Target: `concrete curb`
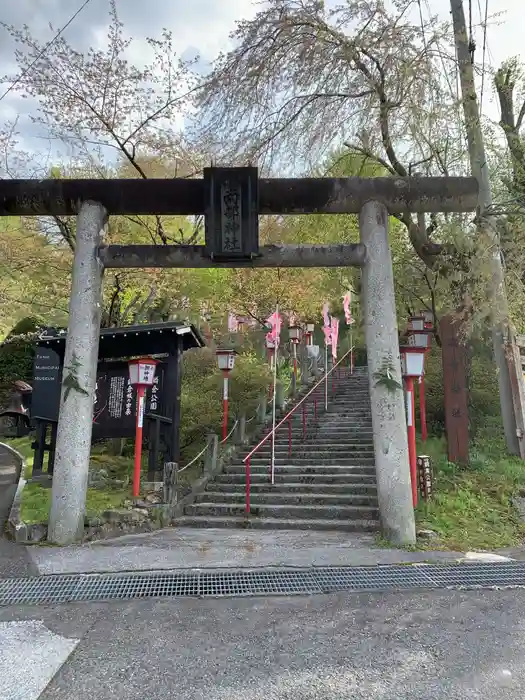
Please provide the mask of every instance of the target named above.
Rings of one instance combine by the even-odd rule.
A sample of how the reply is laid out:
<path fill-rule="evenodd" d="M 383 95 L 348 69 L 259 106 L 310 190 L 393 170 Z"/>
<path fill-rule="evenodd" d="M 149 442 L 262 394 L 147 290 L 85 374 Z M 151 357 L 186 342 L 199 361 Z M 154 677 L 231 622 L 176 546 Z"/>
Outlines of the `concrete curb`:
<path fill-rule="evenodd" d="M 23 490 L 27 482 L 25 478 L 26 461 L 22 454 L 10 446 L 4 443 L 0 443 L 0 446 L 4 448 L 18 459 L 20 463 L 20 473 L 12 504 L 10 509 L 7 521 L 7 529 L 9 533 L 16 542 L 24 542 L 27 536 L 27 524 L 20 519 L 20 509 Z"/>

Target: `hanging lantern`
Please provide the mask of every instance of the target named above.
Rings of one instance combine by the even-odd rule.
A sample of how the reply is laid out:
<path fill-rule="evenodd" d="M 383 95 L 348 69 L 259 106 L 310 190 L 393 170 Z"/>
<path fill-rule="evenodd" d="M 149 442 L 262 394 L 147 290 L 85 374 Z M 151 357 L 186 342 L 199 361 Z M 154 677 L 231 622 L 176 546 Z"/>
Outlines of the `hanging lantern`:
<path fill-rule="evenodd" d="M 299 344 L 299 343 L 301 339 L 301 334 L 302 330 L 300 326 L 296 325 L 292 326 L 289 326 L 289 337 L 290 341 L 294 344 Z"/>
<path fill-rule="evenodd" d="M 404 378 L 420 379 L 424 372 L 424 361 L 426 350 L 417 346 L 409 345 L 400 346 L 401 368 L 402 374 Z"/>
<path fill-rule="evenodd" d="M 236 351 L 232 349 L 217 349 L 216 352 L 218 367 L 221 371 L 229 372 L 229 371 L 233 370 L 235 361 Z"/>

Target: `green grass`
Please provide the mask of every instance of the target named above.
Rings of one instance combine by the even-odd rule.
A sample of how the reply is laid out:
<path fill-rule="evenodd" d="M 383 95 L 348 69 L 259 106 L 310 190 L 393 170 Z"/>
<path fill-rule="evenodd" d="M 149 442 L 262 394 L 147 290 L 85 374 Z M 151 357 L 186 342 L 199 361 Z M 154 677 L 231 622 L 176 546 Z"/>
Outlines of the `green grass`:
<path fill-rule="evenodd" d="M 518 545 L 524 540 L 525 529 L 510 501 L 511 497 L 525 488 L 525 464 L 519 459 L 506 456 L 503 441 L 481 437 L 471 448 L 471 464 L 465 468 L 448 462 L 446 455 L 446 445 L 444 439 L 430 438 L 425 445 L 418 445 L 418 454 L 427 454 L 431 457 L 434 471 L 434 497 L 427 502 L 421 500 L 416 513 L 418 527 L 435 530 L 440 536 L 440 548 L 464 551 L 471 549 L 493 549 Z M 436 543 L 429 540 L 427 547 L 436 549 Z"/>
<path fill-rule="evenodd" d="M 4 439 L 3 441 L 17 451 L 24 457 L 26 464 L 26 468 L 24 474 L 24 478 L 30 478 L 32 471 L 34 453 L 31 447 L 32 438 L 27 436 L 20 438 Z"/>
<path fill-rule="evenodd" d="M 23 490 L 21 506 L 21 519 L 28 523 L 40 523 L 47 522 L 50 505 L 51 489 L 36 483 L 27 483 Z M 98 515 L 106 510 L 121 507 L 125 500 L 132 498 L 131 486 L 127 488 L 87 489 L 86 514 L 90 518 Z M 101 443 L 93 447 L 90 462 L 92 466 L 105 469 L 110 478 L 121 480 L 126 476 L 131 477 L 133 466 L 133 456 L 116 456 L 109 453 L 107 444 Z M 26 467 L 23 478 L 30 479 L 32 474 L 33 458 L 33 452 L 31 444 L 33 437 L 27 437 L 4 440 L 11 446 L 22 454 L 26 461 Z M 199 476 L 201 468 L 197 465 L 181 473 L 179 481 L 180 487 L 189 484 Z M 142 471 L 147 470 L 147 453 L 143 453 Z"/>
<path fill-rule="evenodd" d="M 38 523 L 47 522 L 50 505 L 51 490 L 36 483 L 27 483 L 23 491 L 21 505 L 21 519 L 28 523 Z M 108 489 L 104 490 L 96 489 L 88 489 L 86 505 L 86 515 L 92 517 L 100 514 L 105 510 L 117 508 L 123 505 L 124 500 L 131 498 L 131 489 Z M 132 458 L 109 455 L 107 451 L 107 446 L 103 444 L 94 446 L 90 461 L 94 465 L 105 469 L 110 477 L 121 479 L 126 475 L 130 475 L 132 470 Z M 32 476 L 33 452 L 31 448 L 32 437 L 26 437 L 5 440 L 9 445 L 20 452 L 26 460 L 25 478 L 28 479 Z M 146 464 L 147 457 L 145 454 L 143 468 Z"/>
<path fill-rule="evenodd" d="M 51 489 L 43 487 L 35 483 L 28 483 L 24 488 L 22 497 L 21 508 L 21 519 L 27 523 L 43 523 L 47 522 L 49 513 L 51 494 Z M 92 517 L 98 515 L 104 511 L 110 509 L 119 508 L 123 503 L 125 499 L 130 497 L 130 490 L 110 491 L 105 491 L 93 489 L 88 489 L 86 507 L 86 515 Z"/>

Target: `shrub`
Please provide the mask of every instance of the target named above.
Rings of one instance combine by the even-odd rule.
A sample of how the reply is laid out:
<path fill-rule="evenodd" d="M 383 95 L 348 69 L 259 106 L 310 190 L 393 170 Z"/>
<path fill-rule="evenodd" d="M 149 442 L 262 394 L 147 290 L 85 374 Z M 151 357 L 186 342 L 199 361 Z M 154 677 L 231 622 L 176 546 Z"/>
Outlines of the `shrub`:
<path fill-rule="evenodd" d="M 21 335 L 11 335 L 4 341 L 0 347 L 0 407 L 8 399 L 12 382 L 18 379 L 31 382 L 32 378 L 34 350 L 34 346 L 36 338 L 35 332 Z"/>
<path fill-rule="evenodd" d="M 473 438 L 490 423 L 492 434 L 501 434 L 501 425 L 499 397 L 496 372 L 490 347 L 478 339 L 471 343 L 470 351 L 471 357 L 469 383 L 469 412 L 471 437 Z M 443 375 L 441 349 L 434 345 L 425 360 L 425 389 L 427 412 L 427 420 L 429 431 L 435 435 L 443 435 L 445 427 Z"/>
<path fill-rule="evenodd" d="M 201 442 L 205 434 L 211 432 L 220 433 L 223 413 L 222 397 L 223 377 L 217 366 L 214 352 L 208 348 L 190 350 L 183 355 L 181 401 L 181 448 L 185 457 L 195 451 L 190 448 L 196 441 Z M 252 352 L 245 352 L 236 358 L 235 367 L 230 376 L 229 391 L 231 424 L 240 414 L 241 410 L 250 415 L 256 408 L 262 395 L 267 391 L 270 379 L 269 366 Z"/>

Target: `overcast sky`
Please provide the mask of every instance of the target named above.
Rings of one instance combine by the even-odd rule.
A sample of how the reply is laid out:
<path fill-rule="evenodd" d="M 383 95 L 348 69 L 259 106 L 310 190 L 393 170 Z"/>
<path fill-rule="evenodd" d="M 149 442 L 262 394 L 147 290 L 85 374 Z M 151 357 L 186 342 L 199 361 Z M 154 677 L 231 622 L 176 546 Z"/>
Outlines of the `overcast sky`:
<path fill-rule="evenodd" d="M 212 60 L 220 50 L 228 48 L 228 35 L 237 20 L 251 16 L 256 10 L 252 0 L 117 0 L 118 10 L 127 33 L 135 39 L 131 59 L 139 62 L 144 52 L 141 42 L 148 36 L 158 35 L 164 26 L 173 31 L 180 54 L 193 55 L 196 51 L 206 60 Z M 0 0 L 0 18 L 5 22 L 20 26 L 26 23 L 42 42 L 50 40 L 58 28 L 64 25 L 81 4 L 83 0 Z M 522 0 L 489 0 L 489 16 L 504 13 L 489 24 L 487 60 L 497 67 L 504 59 L 521 54 L 525 60 L 525 43 L 523 39 L 523 29 L 525 17 Z M 66 39 L 78 50 L 84 50 L 90 46 L 100 47 L 104 43 L 108 16 L 108 0 L 90 0 L 88 5 L 65 32 Z M 0 28 L 0 64 L 4 73 L 15 69 L 13 62 L 14 46 L 7 34 Z M 0 123 L 27 108 L 30 104 L 17 99 L 16 94 L 10 93 L 0 104 Z M 443 19 L 448 17 L 449 0 L 422 0 L 423 11 L 428 16 L 428 7 Z M 485 7 L 485 0 L 472 0 L 474 23 L 478 23 Z M 477 29 L 478 55 L 481 56 L 483 33 Z M 485 108 L 493 118 L 498 114 L 486 99 Z M 25 118 L 20 121 L 27 138 L 30 133 Z M 465 0 L 465 8 L 468 17 L 467 0 Z M 5 90 L 5 85 L 0 88 L 0 94 Z M 32 141 L 28 137 L 26 146 Z"/>

